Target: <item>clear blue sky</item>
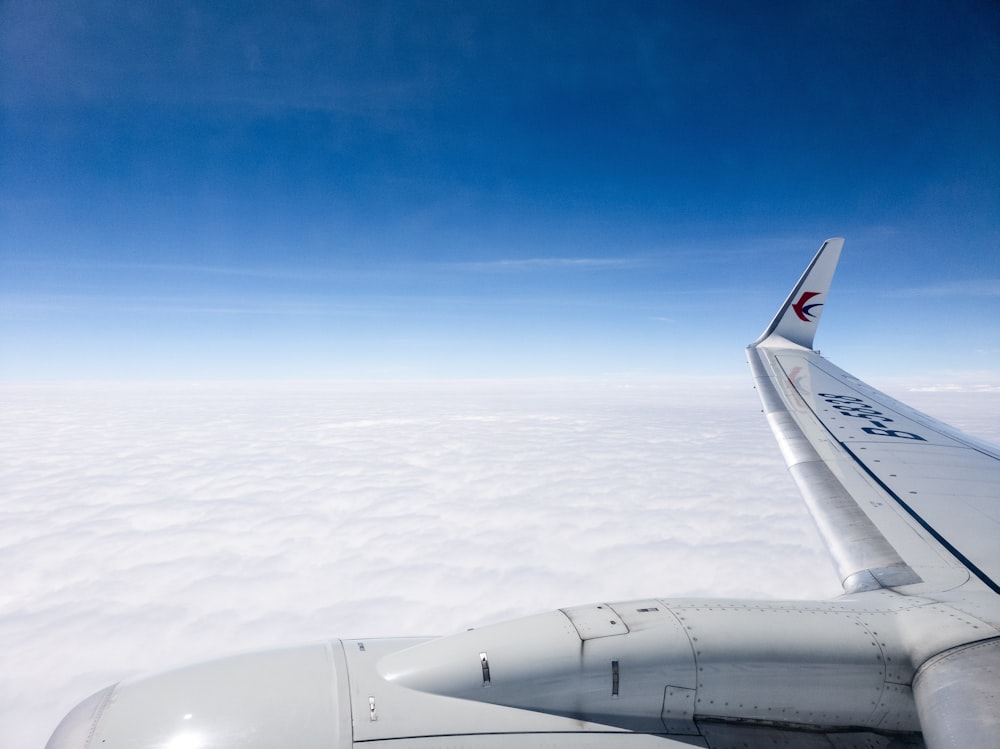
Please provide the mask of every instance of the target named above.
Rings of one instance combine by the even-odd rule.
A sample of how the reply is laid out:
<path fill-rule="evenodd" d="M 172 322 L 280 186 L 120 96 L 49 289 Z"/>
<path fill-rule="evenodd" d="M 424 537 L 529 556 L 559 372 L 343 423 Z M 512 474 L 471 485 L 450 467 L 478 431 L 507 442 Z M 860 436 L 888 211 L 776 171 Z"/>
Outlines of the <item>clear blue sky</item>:
<path fill-rule="evenodd" d="M 849 240 L 817 344 L 858 375 L 947 369 L 1000 370 L 1000 7 L 991 0 L 956 2 L 327 2 L 293 3 L 6 0 L 0 9 L 0 377 L 8 379 L 126 379 L 524 376 L 741 372 L 743 346 L 760 332 L 812 253 L 828 235 Z"/>

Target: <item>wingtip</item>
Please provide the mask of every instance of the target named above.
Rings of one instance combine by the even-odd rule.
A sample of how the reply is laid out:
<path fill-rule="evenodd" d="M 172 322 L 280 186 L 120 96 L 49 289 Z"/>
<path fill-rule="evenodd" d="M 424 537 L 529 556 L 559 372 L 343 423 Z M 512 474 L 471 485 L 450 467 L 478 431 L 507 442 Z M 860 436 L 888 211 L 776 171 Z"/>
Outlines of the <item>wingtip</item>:
<path fill-rule="evenodd" d="M 752 345 L 756 347 L 774 335 L 811 350 L 820 318 L 844 242 L 843 237 L 831 237 L 824 242 L 765 331 Z"/>

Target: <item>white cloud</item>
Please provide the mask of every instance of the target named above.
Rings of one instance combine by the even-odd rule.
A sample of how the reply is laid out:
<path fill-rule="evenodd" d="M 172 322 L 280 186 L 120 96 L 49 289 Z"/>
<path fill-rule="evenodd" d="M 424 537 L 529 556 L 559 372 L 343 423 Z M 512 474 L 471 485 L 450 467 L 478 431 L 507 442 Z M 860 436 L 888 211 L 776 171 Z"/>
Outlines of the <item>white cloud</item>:
<path fill-rule="evenodd" d="M 908 404 L 963 431 L 985 439 L 1000 442 L 1000 426 L 996 415 L 1000 412 L 1000 371 L 947 371 L 933 373 L 916 378 L 882 378 L 872 383 Z"/>
<path fill-rule="evenodd" d="M 4 425 L 0 430 L 0 561 L 6 576 L 0 592 L 0 673 L 0 746 L 40 746 L 65 712 L 87 694 L 130 674 L 230 652 L 335 637 L 447 633 L 483 623 L 579 603 L 659 596 L 823 597 L 837 593 L 836 577 L 778 455 L 749 383 L 672 381 L 642 383 L 456 383 L 404 385 L 8 385 L 3 390 Z"/>
<path fill-rule="evenodd" d="M 985 384 L 976 386 L 972 386 L 954 383 L 941 383 L 943 384 L 932 385 L 914 388 L 911 392 L 927 392 L 931 393 L 935 392 L 946 393 L 950 392 L 955 393 L 975 392 L 988 393 L 1000 393 L 1000 385 L 989 385 Z"/>
<path fill-rule="evenodd" d="M 533 258 L 517 258 L 482 261 L 469 261 L 445 264 L 449 267 L 481 271 L 523 271 L 571 269 L 587 270 L 604 269 L 632 269 L 648 265 L 648 261 L 633 258 L 611 257 L 537 257 Z"/>

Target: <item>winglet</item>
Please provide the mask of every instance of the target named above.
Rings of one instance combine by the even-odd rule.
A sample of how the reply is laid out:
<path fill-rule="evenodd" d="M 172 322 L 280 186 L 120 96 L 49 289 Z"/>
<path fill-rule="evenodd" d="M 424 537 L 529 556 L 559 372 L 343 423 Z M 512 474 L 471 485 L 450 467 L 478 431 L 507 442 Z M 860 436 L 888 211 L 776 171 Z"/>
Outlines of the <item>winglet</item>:
<path fill-rule="evenodd" d="M 828 291 L 837 265 L 844 240 L 840 238 L 830 238 L 823 244 L 764 333 L 754 342 L 754 346 L 761 344 L 773 336 L 779 336 L 791 342 L 809 349 L 813 349 L 813 341 Z"/>

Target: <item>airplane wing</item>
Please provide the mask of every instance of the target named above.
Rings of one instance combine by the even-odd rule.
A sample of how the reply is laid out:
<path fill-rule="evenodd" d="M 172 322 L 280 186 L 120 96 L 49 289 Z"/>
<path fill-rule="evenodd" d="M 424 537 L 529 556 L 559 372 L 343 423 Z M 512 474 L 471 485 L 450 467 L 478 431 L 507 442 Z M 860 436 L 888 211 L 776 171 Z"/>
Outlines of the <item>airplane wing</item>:
<path fill-rule="evenodd" d="M 968 585 L 1000 592 L 1000 451 L 899 402 L 843 371 L 812 349 L 815 333 L 844 240 L 832 239 L 824 243 L 765 332 L 748 349 L 748 358 L 765 412 L 792 475 L 804 497 L 838 569 L 843 586 L 848 593 L 887 587 L 913 595 L 944 591 Z"/>

